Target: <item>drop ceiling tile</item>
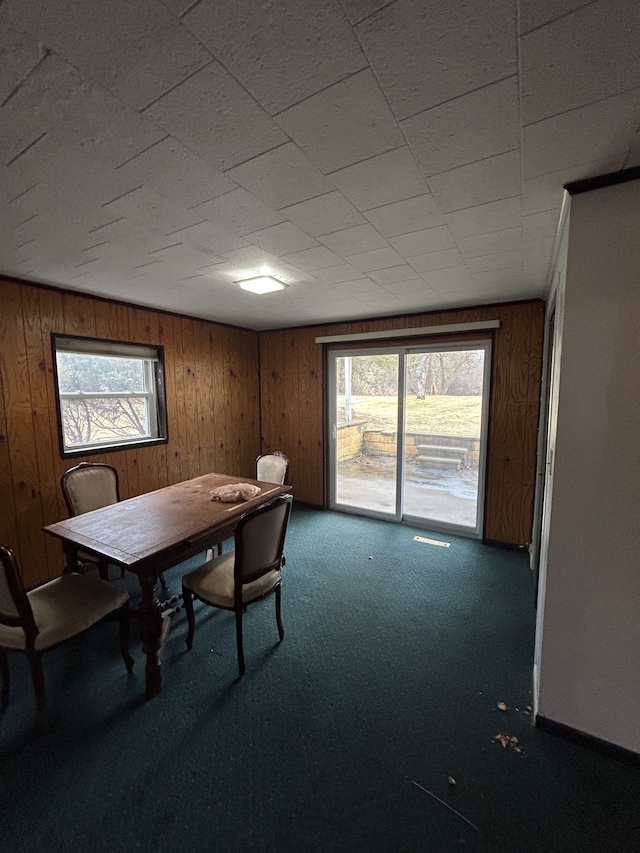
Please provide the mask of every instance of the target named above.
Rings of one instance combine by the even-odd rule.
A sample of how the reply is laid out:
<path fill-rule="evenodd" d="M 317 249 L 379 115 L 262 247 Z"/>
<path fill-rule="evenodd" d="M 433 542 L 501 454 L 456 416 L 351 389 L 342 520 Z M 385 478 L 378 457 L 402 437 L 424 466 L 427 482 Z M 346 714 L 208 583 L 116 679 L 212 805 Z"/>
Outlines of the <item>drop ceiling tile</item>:
<path fill-rule="evenodd" d="M 472 279 L 477 286 L 483 288 L 505 287 L 513 288 L 515 292 L 522 281 L 524 272 L 522 265 L 513 268 L 496 270 L 476 273 L 472 274 Z"/>
<path fill-rule="evenodd" d="M 190 7 L 194 5 L 195 0 L 162 0 L 165 6 L 177 16 L 183 15 Z"/>
<path fill-rule="evenodd" d="M 81 158 L 91 157 L 98 163 L 111 168 L 162 138 L 162 132 L 146 119 L 85 78 L 74 68 L 55 55 L 48 55 L 34 70 L 25 82 L 0 110 L 0 148 L 7 163 L 38 138 L 39 142 L 27 151 L 31 159 L 35 156 L 50 157 L 60 145 L 72 147 L 81 154 Z"/>
<path fill-rule="evenodd" d="M 593 0 L 519 0 L 519 21 L 520 33 L 523 34 L 549 23 L 581 7 L 589 4 Z"/>
<path fill-rule="evenodd" d="M 283 255 L 318 246 L 318 242 L 291 222 L 284 222 L 264 229 L 247 234 L 245 239 L 265 250 L 278 255 Z"/>
<path fill-rule="evenodd" d="M 133 4 L 127 0 L 112 0 L 100 3 L 78 3 L 73 0 L 57 0 L 54 10 L 44 12 L 39 0 L 22 0 L 3 4 L 0 13 L 0 29 L 4 19 L 32 34 L 46 47 L 65 57 L 76 67 L 84 69 L 88 76 L 135 109 L 141 109 L 209 61 L 210 57 L 202 44 L 176 20 L 165 7 L 151 0 L 141 0 Z"/>
<path fill-rule="evenodd" d="M 362 273 L 349 264 L 341 264 L 341 265 L 318 270 L 314 273 L 320 280 L 329 284 L 340 284 L 344 282 L 358 280 L 362 280 Z"/>
<path fill-rule="evenodd" d="M 277 120 L 279 124 L 325 174 L 344 168 L 365 159 L 404 145 L 404 138 L 372 73 L 367 69 L 340 82 L 279 114 Z"/>
<path fill-rule="evenodd" d="M 221 232 L 220 227 L 207 219 L 203 219 L 187 226 L 167 233 L 167 237 L 208 253 L 227 256 L 229 252 L 244 248 L 244 241 L 239 238 L 234 238 L 224 231 Z M 217 260 L 213 260 L 209 263 L 217 263 Z"/>
<path fill-rule="evenodd" d="M 607 170 L 607 161 L 595 161 L 543 175 L 523 181 L 522 192 L 523 215 L 526 215 L 552 209 L 556 209 L 562 205 L 564 193 L 564 184 L 572 181 L 584 179 L 604 174 Z"/>
<path fill-rule="evenodd" d="M 491 232 L 461 239 L 457 241 L 459 250 L 465 259 L 480 256 L 521 250 L 522 244 L 522 228 L 513 228 L 502 231 Z"/>
<path fill-rule="evenodd" d="M 534 237 L 523 239 L 522 250 L 522 254 L 523 262 L 530 266 L 538 261 L 542 262 L 545 267 L 548 266 L 555 239 L 555 232 L 544 236 Z"/>
<path fill-rule="evenodd" d="M 342 0 L 342 4 L 348 16 L 351 23 L 354 24 L 377 11 L 388 3 L 388 0 Z"/>
<path fill-rule="evenodd" d="M 260 201 L 242 188 L 239 188 L 195 207 L 190 212 L 198 214 L 198 218 L 208 218 L 223 233 L 242 236 L 282 222 L 285 217 Z"/>
<path fill-rule="evenodd" d="M 453 248 L 430 253 L 411 259 L 411 266 L 416 272 L 421 273 L 428 272 L 432 270 L 445 269 L 455 267 L 460 267 L 464 265 L 464 260 L 457 248 Z"/>
<path fill-rule="evenodd" d="M 339 256 L 344 257 L 354 254 L 388 247 L 388 243 L 369 223 L 345 229 L 319 237 L 320 241 Z"/>
<path fill-rule="evenodd" d="M 445 220 L 454 239 L 459 239 L 493 231 L 499 231 L 509 228 L 518 227 L 522 224 L 521 205 L 520 195 L 484 204 L 444 215 Z"/>
<path fill-rule="evenodd" d="M 513 251 L 467 258 L 466 264 L 471 273 L 476 273 L 507 268 L 513 268 L 522 264 L 523 257 L 521 251 Z"/>
<path fill-rule="evenodd" d="M 337 190 L 292 206 L 283 208 L 280 212 L 299 227 L 312 236 L 316 237 L 362 224 L 365 224 L 365 220 L 351 204 Z"/>
<path fill-rule="evenodd" d="M 429 177 L 428 185 L 441 211 L 447 213 L 514 196 L 520 194 L 520 150 L 516 150 L 485 159 L 468 165 Z"/>
<path fill-rule="evenodd" d="M 183 209 L 143 186 L 130 192 L 115 198 L 102 206 L 103 212 L 114 219 L 122 217 L 141 223 L 150 229 L 154 234 L 163 235 L 176 229 L 192 225 L 204 217 L 195 211 L 188 211 Z M 179 242 L 179 240 L 167 239 L 167 244 L 171 242 Z"/>
<path fill-rule="evenodd" d="M 304 4 L 296 0 L 281 0 L 276 4 L 259 4 L 234 0 L 203 0 L 183 16 L 182 21 L 211 51 L 272 115 L 364 68 L 367 61 L 339 3 Z"/>
<path fill-rule="evenodd" d="M 523 176 L 525 180 L 593 161 L 599 160 L 606 164 L 606 171 L 617 171 L 622 167 L 636 133 L 640 111 L 640 88 L 621 96 L 611 98 L 523 127 Z"/>
<path fill-rule="evenodd" d="M 23 81 L 42 59 L 45 55 L 45 50 L 34 37 L 9 25 L 0 26 L 0 53 L 2 57 L 2 76 L 0 80 L 0 104 L 3 104 L 16 87 Z"/>
<path fill-rule="evenodd" d="M 405 146 L 368 159 L 347 168 L 331 173 L 330 179 L 361 212 L 366 210 L 428 192 L 428 186 L 410 150 Z"/>
<path fill-rule="evenodd" d="M 422 278 L 416 278 L 395 282 L 390 282 L 385 284 L 385 289 L 392 293 L 400 298 L 412 296 L 411 297 L 427 295 L 435 296 L 435 294 Z"/>
<path fill-rule="evenodd" d="M 522 218 L 523 241 L 535 239 L 554 238 L 556 234 L 559 222 L 560 208 L 554 210 L 550 210 L 527 215 Z"/>
<path fill-rule="evenodd" d="M 425 194 L 411 199 L 401 201 L 367 211 L 366 216 L 371 223 L 383 236 L 389 238 L 411 232 L 434 228 L 445 223 L 431 194 Z"/>
<path fill-rule="evenodd" d="M 463 4 L 437 3 L 417 4 L 411 0 L 398 0 L 356 26 L 356 32 L 397 117 L 402 119 L 514 74 L 517 70 L 515 28 L 516 4 L 510 0 L 495 0 L 490 5 L 483 0 L 469 0 Z"/>
<path fill-rule="evenodd" d="M 143 113 L 192 151 L 221 171 L 227 170 L 286 142 L 288 138 L 267 114 L 218 62 L 214 61 L 154 103 Z"/>
<path fill-rule="evenodd" d="M 454 291 L 467 289 L 473 286 L 473 280 L 466 266 L 429 271 L 425 271 L 422 276 L 425 281 L 437 294 L 441 294 L 447 291 Z"/>
<path fill-rule="evenodd" d="M 412 267 L 407 264 L 401 264 L 396 266 L 371 271 L 367 274 L 371 279 L 381 285 L 385 285 L 399 281 L 416 280 L 416 272 Z"/>
<path fill-rule="evenodd" d="M 337 294 L 352 296 L 370 291 L 373 285 L 372 280 L 367 277 L 362 277 L 355 280 L 351 280 L 340 284 L 339 288 L 334 289 Z M 335 297 L 335 292 L 330 294 Z"/>
<path fill-rule="evenodd" d="M 455 243 L 447 226 L 443 225 L 437 227 L 408 233 L 393 237 L 389 237 L 388 241 L 403 257 L 408 258 L 416 257 L 427 253 L 455 247 Z"/>
<path fill-rule="evenodd" d="M 362 272 L 366 272 L 386 268 L 403 264 L 403 260 L 395 250 L 391 247 L 357 254 L 347 258 L 348 262 Z"/>
<path fill-rule="evenodd" d="M 187 208 L 197 205 L 236 188 L 236 184 L 230 177 L 219 172 L 210 164 L 191 152 L 175 139 L 167 137 L 129 160 L 118 168 L 118 173 L 129 176 L 132 181 L 145 186 Z"/>
<path fill-rule="evenodd" d="M 277 209 L 282 208 L 330 192 L 334 189 L 333 185 L 309 160 L 294 143 L 289 142 L 228 171 L 227 175 L 262 201 Z"/>
<path fill-rule="evenodd" d="M 432 175 L 516 149 L 520 145 L 519 112 L 517 78 L 512 77 L 442 104 L 401 122 L 401 126 L 412 150 L 427 179 Z"/>
<path fill-rule="evenodd" d="M 631 168 L 640 165 L 640 128 L 636 134 L 630 150 L 624 164 L 624 168 Z"/>
<path fill-rule="evenodd" d="M 401 309 L 401 304 L 399 298 L 388 292 L 383 290 L 374 291 L 358 294 L 358 300 L 376 311 L 374 313 L 381 314 L 398 313 Z"/>
<path fill-rule="evenodd" d="M 334 266 L 339 266 L 343 265 L 341 259 L 324 246 L 313 248 L 290 254 L 284 257 L 283 260 L 302 270 L 313 272 Z"/>
<path fill-rule="evenodd" d="M 639 40 L 640 28 L 640 4 L 635 0 L 609 0 L 590 4 L 521 38 L 522 86 L 522 121 L 525 125 L 640 86 Z"/>

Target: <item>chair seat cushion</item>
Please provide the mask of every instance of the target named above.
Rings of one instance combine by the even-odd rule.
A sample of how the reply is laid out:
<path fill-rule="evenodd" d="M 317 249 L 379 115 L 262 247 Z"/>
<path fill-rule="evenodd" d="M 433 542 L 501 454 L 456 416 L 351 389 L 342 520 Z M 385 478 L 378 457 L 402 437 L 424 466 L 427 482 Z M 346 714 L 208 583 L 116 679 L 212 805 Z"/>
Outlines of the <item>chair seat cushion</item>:
<path fill-rule="evenodd" d="M 183 586 L 190 590 L 199 598 L 216 606 L 233 610 L 234 604 L 234 573 L 235 551 L 222 554 L 183 576 L 182 582 Z M 243 603 L 248 604 L 272 590 L 281 579 L 281 571 L 276 569 L 269 572 L 258 579 L 243 586 Z"/>
<path fill-rule="evenodd" d="M 121 608 L 129 598 L 128 592 L 97 578 L 75 574 L 65 574 L 27 593 L 35 620 L 40 632 L 35 641 L 35 649 L 41 651 L 82 632 L 98 622 L 107 615 Z M 22 649 L 26 647 L 25 633 L 21 627 L 8 627 L 0 624 L 0 647 Z"/>

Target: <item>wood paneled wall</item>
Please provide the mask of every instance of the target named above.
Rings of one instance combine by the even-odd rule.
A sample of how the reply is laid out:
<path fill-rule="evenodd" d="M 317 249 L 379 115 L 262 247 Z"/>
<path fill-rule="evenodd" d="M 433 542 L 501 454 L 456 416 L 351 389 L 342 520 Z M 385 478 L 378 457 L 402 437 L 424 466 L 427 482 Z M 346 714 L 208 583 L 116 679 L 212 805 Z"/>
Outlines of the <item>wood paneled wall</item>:
<path fill-rule="evenodd" d="M 534 301 L 377 320 L 334 324 L 260 333 L 261 413 L 263 450 L 280 449 L 291 458 L 290 477 L 296 499 L 321 506 L 324 500 L 323 347 L 315 343 L 316 336 L 340 334 L 371 333 L 372 338 L 381 331 L 497 319 L 501 324 L 494 334 L 490 407 L 489 452 L 486 486 L 485 539 L 522 546 L 531 541 L 543 336 L 544 302 Z"/>
<path fill-rule="evenodd" d="M 260 447 L 257 333 L 44 287 L 0 279 L 0 541 L 15 549 L 21 564 L 27 586 L 60 574 L 62 566 L 61 544 L 42 532 L 42 526 L 68 516 L 60 488 L 60 475 L 79 460 L 104 461 L 118 468 L 123 499 L 214 470 L 252 477 Z M 54 332 L 160 345 L 164 346 L 169 437 L 168 444 L 67 459 L 60 456 L 50 333 Z"/>
<path fill-rule="evenodd" d="M 257 453 L 279 448 L 291 458 L 290 478 L 297 500 L 321 506 L 324 500 L 323 348 L 315 343 L 315 336 L 378 331 L 494 319 L 501 320 L 494 338 L 485 524 L 485 539 L 524 546 L 531 538 L 542 346 L 544 303 L 537 301 L 369 321 L 334 324 L 260 333 L 135 307 L 47 287 L 0 279 L 0 542 L 14 547 L 23 568 L 25 584 L 31 585 L 58 574 L 63 566 L 60 544 L 42 532 L 42 526 L 67 516 L 60 488 L 60 474 L 81 459 L 105 461 L 118 468 L 123 499 L 213 470 L 252 476 Z M 165 354 L 169 439 L 168 444 L 68 459 L 60 457 L 50 334 L 54 332 L 163 345 Z"/>

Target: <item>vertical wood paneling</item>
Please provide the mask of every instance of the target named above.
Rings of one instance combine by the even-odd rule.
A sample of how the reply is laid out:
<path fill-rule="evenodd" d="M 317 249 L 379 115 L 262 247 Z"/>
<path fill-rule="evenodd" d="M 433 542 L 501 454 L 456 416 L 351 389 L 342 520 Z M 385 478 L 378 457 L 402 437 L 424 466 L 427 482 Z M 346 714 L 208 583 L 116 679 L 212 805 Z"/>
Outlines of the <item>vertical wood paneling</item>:
<path fill-rule="evenodd" d="M 216 469 L 248 475 L 260 447 L 258 420 L 258 337 L 256 333 L 39 286 L 0 280 L 0 436 L 0 473 L 3 496 L 0 526 L 1 541 L 14 548 L 24 567 L 26 584 L 32 585 L 59 573 L 63 564 L 60 545 L 41 531 L 42 526 L 67 516 L 59 481 L 63 471 L 81 461 L 104 461 L 118 469 L 122 499 Z M 54 332 L 160 345 L 164 346 L 169 435 L 168 444 L 120 450 L 63 459 L 60 452 L 50 334 Z"/>
<path fill-rule="evenodd" d="M 197 438 L 197 448 L 200 470 L 215 471 L 214 462 L 215 455 L 214 448 L 207 439 L 211 432 L 215 417 L 213 393 L 213 378 L 210 366 L 211 360 L 211 332 L 208 324 L 200 323 L 198 327 L 198 332 L 195 338 L 195 362 L 197 366 L 195 380 L 197 405 L 196 416 Z"/>
<path fill-rule="evenodd" d="M 485 538 L 524 546 L 530 541 L 535 480 L 536 441 L 540 386 L 543 302 L 531 302 L 451 310 L 445 312 L 260 333 L 262 450 L 281 448 L 291 459 L 290 477 L 296 499 L 318 505 L 323 503 L 324 484 L 323 473 L 324 444 L 322 398 L 324 379 L 321 359 L 322 347 L 315 344 L 315 337 L 330 334 L 374 333 L 394 329 L 498 319 L 501 324 L 494 337 L 485 514 Z"/>
<path fill-rule="evenodd" d="M 8 432 L 5 410 L 2 375 L 4 370 L 0 369 L 0 484 L 3 490 L 2 501 L 2 512 L 0 512 L 0 543 L 9 545 L 10 543 L 16 550 L 19 541 L 16 523 L 16 510 L 13 491 L 11 487 L 12 479 L 9 451 Z M 5 335 L 2 316 L 0 313 L 0 344 L 4 345 Z"/>
<path fill-rule="evenodd" d="M 46 322 L 40 312 L 39 292 L 32 288 L 24 288 L 22 292 L 22 304 L 24 320 L 27 366 L 30 378 L 30 390 L 35 449 L 43 522 L 49 519 L 56 520 L 59 510 L 59 489 L 55 458 L 58 454 L 57 442 L 52 444 L 53 433 L 50 421 L 52 416 L 57 428 L 56 412 L 51 410 L 47 386 L 47 357 L 51 357 L 50 340 L 43 341 L 42 327 Z M 61 549 L 59 544 L 50 537 L 40 534 L 44 548 L 42 572 L 46 569 L 47 577 L 53 577 L 59 573 L 61 558 Z"/>
<path fill-rule="evenodd" d="M 31 391 L 21 287 L 9 282 L 2 288 L 2 343 L 0 359 L 11 472 L 11 484 L 18 537 L 18 541 L 5 543 L 16 550 L 21 565 L 24 581 L 27 585 L 34 583 L 41 576 L 47 577 L 48 571 L 44 536 L 41 532 L 43 517 L 39 486 L 37 456 L 35 451 L 36 439 L 33 426 Z"/>

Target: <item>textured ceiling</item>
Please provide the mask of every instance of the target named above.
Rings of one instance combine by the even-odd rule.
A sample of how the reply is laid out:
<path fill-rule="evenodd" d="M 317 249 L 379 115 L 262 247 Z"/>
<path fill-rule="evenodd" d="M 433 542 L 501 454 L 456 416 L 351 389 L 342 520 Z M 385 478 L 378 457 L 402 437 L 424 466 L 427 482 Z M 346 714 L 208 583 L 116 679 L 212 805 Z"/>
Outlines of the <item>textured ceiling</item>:
<path fill-rule="evenodd" d="M 640 3 L 636 0 L 306 0 L 4 0 L 0 5 L 0 272 L 6 275 L 258 329 L 394 314 L 544 296 L 564 183 L 640 164 Z M 241 291 L 233 282 L 267 268 L 290 285 L 279 293 L 257 296 Z"/>

